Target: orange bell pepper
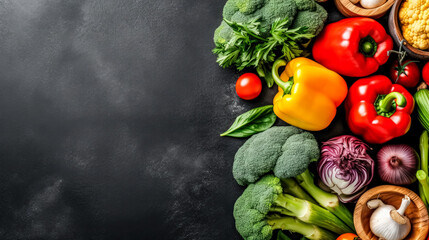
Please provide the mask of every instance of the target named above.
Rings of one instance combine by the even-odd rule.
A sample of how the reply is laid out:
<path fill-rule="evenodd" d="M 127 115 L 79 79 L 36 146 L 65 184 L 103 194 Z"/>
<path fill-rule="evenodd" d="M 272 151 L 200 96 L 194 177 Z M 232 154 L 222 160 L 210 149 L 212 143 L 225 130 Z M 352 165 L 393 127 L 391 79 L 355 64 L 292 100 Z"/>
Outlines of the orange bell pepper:
<path fill-rule="evenodd" d="M 285 60 L 277 60 L 274 64 L 272 69 L 273 77 L 278 86 L 279 91 L 274 98 L 273 102 L 275 114 L 281 119 L 289 124 L 305 130 L 314 131 L 318 131 L 324 129 L 329 126 L 336 114 L 336 108 L 343 102 L 346 97 L 348 89 L 345 81 L 340 75 L 309 59 L 302 57 L 291 60 L 287 65 Z M 282 66 L 286 66 L 284 72 L 279 76 L 278 69 Z"/>

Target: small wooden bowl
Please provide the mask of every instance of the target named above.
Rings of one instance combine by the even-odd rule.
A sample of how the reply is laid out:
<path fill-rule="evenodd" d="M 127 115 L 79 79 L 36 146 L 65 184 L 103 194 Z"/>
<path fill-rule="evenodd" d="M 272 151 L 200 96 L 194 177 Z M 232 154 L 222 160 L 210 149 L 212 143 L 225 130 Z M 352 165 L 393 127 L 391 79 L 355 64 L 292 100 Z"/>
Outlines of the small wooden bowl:
<path fill-rule="evenodd" d="M 395 2 L 395 0 L 388 0 L 382 5 L 376 8 L 371 9 L 367 9 L 360 6 L 360 4 L 354 4 L 348 0 L 335 0 L 335 4 L 337 8 L 344 16 L 349 17 L 360 17 L 379 18 L 383 16 Z"/>
<path fill-rule="evenodd" d="M 391 35 L 397 45 L 399 46 L 401 41 L 404 39 L 400 26 L 398 16 L 400 5 L 401 7 L 402 0 L 397 0 L 393 6 L 390 12 L 388 22 L 390 35 Z M 418 49 L 413 47 L 405 41 L 404 46 L 404 48 L 408 55 L 414 58 L 416 58 L 422 60 L 429 60 L 429 51 L 426 51 Z"/>
<path fill-rule="evenodd" d="M 400 205 L 403 197 L 406 195 L 410 197 L 411 203 L 406 210 L 405 214 L 410 220 L 412 229 L 408 236 L 404 239 L 411 240 L 425 240 L 429 229 L 429 221 L 427 209 L 419 196 L 409 189 L 397 186 L 389 185 L 383 185 L 371 189 L 364 193 L 359 199 L 356 205 L 354 213 L 354 223 L 358 236 L 364 240 L 378 240 L 379 238 L 372 233 L 370 229 L 369 222 L 371 216 L 374 210 L 369 209 L 366 204 L 370 200 L 379 198 L 383 203 L 394 206 L 397 209 Z"/>

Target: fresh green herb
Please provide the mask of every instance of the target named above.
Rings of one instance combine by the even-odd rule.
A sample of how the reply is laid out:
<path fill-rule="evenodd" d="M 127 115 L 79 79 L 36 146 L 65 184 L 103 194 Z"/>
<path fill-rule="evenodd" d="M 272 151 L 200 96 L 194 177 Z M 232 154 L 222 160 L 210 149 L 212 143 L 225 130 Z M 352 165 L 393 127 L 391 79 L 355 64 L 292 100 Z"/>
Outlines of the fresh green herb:
<path fill-rule="evenodd" d="M 274 82 L 271 73 L 271 64 L 278 58 L 284 58 L 288 61 L 296 57 L 305 55 L 304 49 L 306 46 L 303 41 L 309 42 L 315 35 L 307 33 L 309 27 L 301 27 L 293 29 L 289 29 L 286 27 L 289 22 L 288 18 L 282 19 L 276 19 L 271 26 L 272 27 L 267 37 L 260 35 L 260 26 L 261 24 L 260 17 L 256 17 L 244 23 L 239 23 L 223 19 L 233 29 L 233 37 L 225 43 L 217 43 L 213 52 L 218 55 L 217 60 L 220 66 L 224 67 L 235 66 L 238 70 L 242 70 L 247 67 L 251 67 L 255 68 L 259 76 L 265 78 L 268 88 L 272 86 Z"/>
<path fill-rule="evenodd" d="M 255 108 L 247 112 L 240 115 L 236 118 L 234 122 L 228 130 L 219 136 L 242 137 L 247 137 L 260 132 L 264 131 L 272 126 L 276 120 L 276 116 L 273 111 L 273 105 L 269 105 L 261 107 Z"/>

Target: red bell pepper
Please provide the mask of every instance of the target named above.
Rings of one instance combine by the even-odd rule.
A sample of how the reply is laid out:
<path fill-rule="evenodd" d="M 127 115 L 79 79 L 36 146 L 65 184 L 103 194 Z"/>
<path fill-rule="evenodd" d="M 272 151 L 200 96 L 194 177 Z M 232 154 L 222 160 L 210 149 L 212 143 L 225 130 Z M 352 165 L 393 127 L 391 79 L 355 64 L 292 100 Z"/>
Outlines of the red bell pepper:
<path fill-rule="evenodd" d="M 345 103 L 346 111 L 346 118 L 349 128 L 354 134 L 362 136 L 367 143 L 380 144 L 407 133 L 411 125 L 411 114 L 414 108 L 414 100 L 411 94 L 402 86 L 398 84 L 394 84 L 385 76 L 377 75 L 357 80 L 351 87 Z"/>
<path fill-rule="evenodd" d="M 314 44 L 312 53 L 315 60 L 324 66 L 342 75 L 354 77 L 360 77 L 367 76 L 377 71 L 380 65 L 384 64 L 388 59 L 387 51 L 392 50 L 393 46 L 393 42 L 391 37 L 387 35 L 385 30 L 381 24 L 370 18 L 359 17 L 355 18 L 347 18 L 334 23 L 328 24 L 317 38 Z"/>

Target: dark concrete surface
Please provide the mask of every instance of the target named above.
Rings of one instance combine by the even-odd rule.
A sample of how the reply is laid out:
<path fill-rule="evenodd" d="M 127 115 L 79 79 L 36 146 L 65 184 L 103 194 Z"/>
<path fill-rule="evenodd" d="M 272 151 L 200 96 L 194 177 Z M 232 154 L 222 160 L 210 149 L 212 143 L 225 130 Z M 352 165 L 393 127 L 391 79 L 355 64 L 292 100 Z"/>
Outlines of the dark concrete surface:
<path fill-rule="evenodd" d="M 202 0 L 2 0 L 0 6 L 0 237 L 7 240 L 24 239 L 230 239 L 239 239 L 232 216 L 233 204 L 243 189 L 233 180 L 231 171 L 234 153 L 245 140 L 219 137 L 218 134 L 227 129 L 237 115 L 253 107 L 270 104 L 276 89 L 264 89 L 261 97 L 253 101 L 244 101 L 237 98 L 233 86 L 239 74 L 232 69 L 221 69 L 215 62 L 216 58 L 211 52 L 213 31 L 220 22 L 224 1 Z M 338 117 L 333 127 L 318 134 L 320 140 L 345 132 L 344 122 Z M 331 12 L 330 21 L 341 18 L 331 3 L 327 3 Z"/>

